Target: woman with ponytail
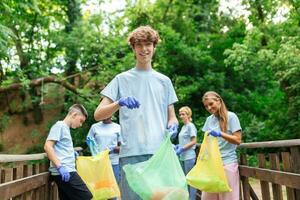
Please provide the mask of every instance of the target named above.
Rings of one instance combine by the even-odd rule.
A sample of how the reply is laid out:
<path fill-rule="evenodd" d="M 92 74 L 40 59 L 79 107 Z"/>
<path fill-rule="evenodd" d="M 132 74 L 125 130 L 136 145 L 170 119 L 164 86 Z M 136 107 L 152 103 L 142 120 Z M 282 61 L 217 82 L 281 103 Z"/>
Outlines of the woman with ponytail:
<path fill-rule="evenodd" d="M 202 130 L 212 136 L 217 137 L 223 163 L 224 168 L 227 178 L 229 184 L 232 190 L 231 192 L 221 193 L 209 193 L 203 192 L 201 200 L 239 200 L 239 176 L 237 156 L 236 152 L 236 148 L 241 142 L 242 135 L 240 123 L 238 118 L 236 114 L 227 110 L 226 106 L 223 100 L 219 94 L 213 91 L 208 91 L 202 96 L 202 101 L 206 109 L 211 115 L 207 118 Z"/>

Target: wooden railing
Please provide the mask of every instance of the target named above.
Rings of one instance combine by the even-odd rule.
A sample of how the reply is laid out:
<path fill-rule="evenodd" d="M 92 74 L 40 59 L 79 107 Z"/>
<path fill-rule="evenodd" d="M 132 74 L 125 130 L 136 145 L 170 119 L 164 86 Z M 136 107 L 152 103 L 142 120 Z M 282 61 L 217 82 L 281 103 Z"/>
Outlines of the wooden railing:
<path fill-rule="evenodd" d="M 241 199 L 246 200 L 254 199 L 255 200 L 259 199 L 266 200 L 300 200 L 300 139 L 293 140 L 287 140 L 264 142 L 247 143 L 241 144 L 239 148 L 242 153 L 240 155 L 240 163 L 239 168 L 242 186 L 241 195 Z M 249 166 L 249 157 L 247 151 L 251 151 L 256 153 L 251 156 L 257 159 L 257 166 Z M 255 191 L 251 185 L 251 180 L 249 183 L 249 177 L 259 181 L 259 190 L 255 192 Z"/>
<path fill-rule="evenodd" d="M 239 167 L 241 179 L 241 200 L 255 200 L 259 199 L 266 200 L 300 200 L 300 139 L 288 140 L 251 143 L 244 143 L 239 146 L 240 156 L 240 163 Z M 28 200 L 58 200 L 58 195 L 56 185 L 49 179 L 48 166 L 48 162 L 46 159 L 46 154 L 19 155 L 0 155 L 0 199 L 6 200 L 9 199 L 17 200 L 21 199 Z M 247 152 L 257 152 L 250 159 L 257 158 L 257 166 L 252 166 L 248 165 L 250 156 Z M 252 178 L 259 182 L 259 188 L 254 188 L 253 183 L 248 179 Z"/>
<path fill-rule="evenodd" d="M 58 193 L 57 188 L 54 182 L 49 179 L 49 173 L 48 171 L 49 163 L 44 152 L 40 154 L 20 155 L 12 155 L 0 154 L 0 199 L 3 200 L 11 199 L 16 200 L 58 200 Z M 79 147 L 74 149 L 81 152 L 82 148 Z"/>

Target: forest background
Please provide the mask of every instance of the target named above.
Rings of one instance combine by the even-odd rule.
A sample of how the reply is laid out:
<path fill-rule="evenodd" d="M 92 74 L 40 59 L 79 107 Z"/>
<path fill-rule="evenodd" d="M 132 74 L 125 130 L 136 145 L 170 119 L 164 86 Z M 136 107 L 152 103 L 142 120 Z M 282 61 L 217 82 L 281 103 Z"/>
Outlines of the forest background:
<path fill-rule="evenodd" d="M 106 9 L 99 8 L 108 1 L 97 1 L 93 10 L 84 9 L 89 1 L 85 0 L 1 0 L 0 6 L 0 153 L 28 153 L 43 152 L 43 145 L 49 129 L 54 122 L 64 117 L 68 107 L 74 103 L 82 103 L 87 107 L 90 116 L 82 128 L 72 131 L 75 146 L 81 146 L 86 149 L 85 138 L 91 125 L 95 123 L 93 113 L 100 100 L 100 92 L 115 75 L 134 66 L 134 56 L 126 40 L 129 32 L 141 25 L 149 25 L 158 30 L 162 40 L 157 49 L 153 64 L 154 69 L 170 77 L 174 85 L 179 101 L 175 106 L 177 115 L 179 107 L 187 105 L 193 109 L 193 121 L 198 129 L 198 141 L 201 142 L 203 133 L 200 131 L 209 113 L 202 106 L 201 97 L 207 90 L 214 90 L 221 94 L 230 111 L 234 111 L 240 119 L 243 130 L 243 142 L 267 141 L 299 138 L 300 130 L 300 0 L 254 0 L 232 1 L 240 3 L 239 7 L 222 7 L 220 1 L 214 0 L 126 0 L 123 7 L 110 12 Z"/>

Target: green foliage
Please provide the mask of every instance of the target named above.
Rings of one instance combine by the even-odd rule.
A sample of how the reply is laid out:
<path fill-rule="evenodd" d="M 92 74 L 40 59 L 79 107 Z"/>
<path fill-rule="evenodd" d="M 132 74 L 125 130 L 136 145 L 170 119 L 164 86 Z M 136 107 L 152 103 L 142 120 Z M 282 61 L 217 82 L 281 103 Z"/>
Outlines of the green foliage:
<path fill-rule="evenodd" d="M 5 114 L 1 116 L 0 123 L 0 133 L 2 134 L 7 127 L 9 123 L 10 119 L 10 117 L 6 114 Z"/>
<path fill-rule="evenodd" d="M 129 69 L 135 65 L 134 56 L 126 40 L 128 33 L 140 25 L 150 25 L 159 31 L 162 42 L 157 46 L 153 64 L 154 69 L 170 77 L 174 85 L 179 101 L 175 106 L 176 113 L 181 106 L 189 105 L 193 111 L 193 121 L 198 128 L 199 142 L 202 138 L 201 129 L 206 118 L 209 114 L 203 107 L 201 97 L 207 90 L 214 90 L 221 94 L 228 108 L 239 116 L 243 129 L 243 142 L 299 138 L 300 130 L 300 100 L 299 96 L 300 84 L 298 80 L 300 75 L 300 25 L 299 5 L 293 1 L 243 1 L 248 12 L 250 24 L 241 17 L 237 18 L 233 16 L 234 8 L 231 13 L 219 12 L 219 1 L 202 1 L 161 0 L 151 1 L 147 0 L 127 1 L 124 10 L 109 14 L 104 11 L 94 14 L 80 12 L 81 5 L 86 1 L 77 1 L 73 4 L 67 1 L 53 0 L 16 2 L 7 0 L 2 0 L 0 4 L 0 59 L 0 88 L 9 86 L 14 83 L 21 83 L 21 96 L 25 97 L 19 107 L 17 99 L 10 102 L 12 112 L 21 112 L 39 103 L 41 95 L 31 90 L 30 81 L 37 78 L 53 75 L 77 88 L 77 95 L 67 89 L 63 91 L 58 88 L 50 89 L 45 86 L 44 96 L 56 99 L 57 106 L 64 105 L 63 113 L 56 119 L 61 119 L 65 116 L 67 108 L 76 102 L 84 104 L 90 115 L 83 127 L 72 131 L 75 146 L 82 146 L 86 148 L 85 139 L 90 126 L 94 123 L 93 113 L 99 102 L 99 93 L 116 74 Z M 285 21 L 277 24 L 273 20 L 279 8 L 285 5 L 290 8 Z M 50 103 L 42 109 L 52 109 Z M 76 78 L 68 76 L 79 73 Z M 54 122 L 43 122 L 49 124 L 49 128 Z M 33 133 L 35 138 L 39 134 Z"/>
<path fill-rule="evenodd" d="M 44 148 L 42 147 L 44 147 L 44 143 L 38 143 L 40 144 L 36 144 L 30 147 L 26 150 L 26 154 L 33 154 L 40 153 L 44 152 Z"/>

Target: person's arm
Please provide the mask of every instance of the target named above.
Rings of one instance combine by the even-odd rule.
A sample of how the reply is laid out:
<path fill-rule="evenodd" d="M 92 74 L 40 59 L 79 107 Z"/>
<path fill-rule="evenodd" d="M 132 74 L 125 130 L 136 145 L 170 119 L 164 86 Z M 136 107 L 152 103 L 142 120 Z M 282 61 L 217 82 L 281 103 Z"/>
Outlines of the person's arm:
<path fill-rule="evenodd" d="M 230 143 L 238 145 L 240 145 L 242 141 L 242 135 L 240 130 L 235 132 L 231 135 L 232 134 L 226 134 L 228 133 L 221 132 L 221 137 L 223 138 Z"/>
<path fill-rule="evenodd" d="M 106 119 L 113 115 L 120 107 L 121 106 L 117 103 L 119 102 L 114 102 L 110 99 L 108 97 L 104 97 L 96 109 L 94 113 L 94 119 L 97 121 L 102 121 L 100 120 Z"/>
<path fill-rule="evenodd" d="M 178 121 L 175 113 L 174 105 L 172 104 L 168 106 L 168 126 L 175 123 L 176 124 L 178 125 Z"/>
<path fill-rule="evenodd" d="M 232 135 L 221 131 L 222 132 L 216 131 L 210 131 L 209 134 L 215 137 L 221 137 L 223 138 L 230 143 L 238 145 L 240 145 L 242 141 L 242 137 L 241 130 L 237 130 L 239 131 L 234 132 Z"/>
<path fill-rule="evenodd" d="M 183 149 L 186 150 L 190 149 L 190 148 L 196 144 L 196 137 L 194 136 L 191 137 L 191 142 L 190 142 L 183 146 Z"/>
<path fill-rule="evenodd" d="M 52 161 L 56 168 L 59 168 L 57 167 L 61 166 L 60 160 L 57 157 L 54 150 L 54 146 L 56 141 L 52 140 L 48 140 L 45 142 L 44 149 L 47 155 L 49 160 Z"/>

